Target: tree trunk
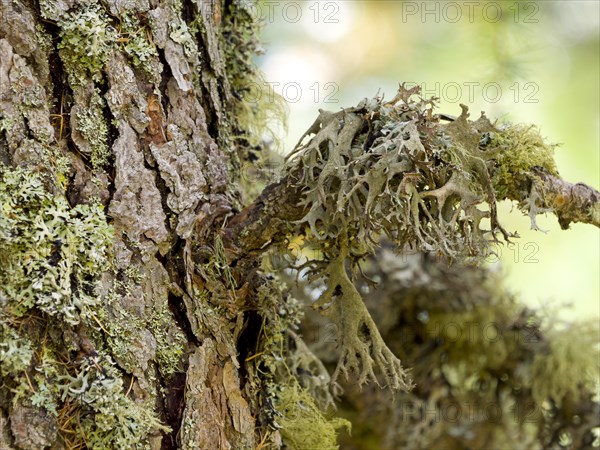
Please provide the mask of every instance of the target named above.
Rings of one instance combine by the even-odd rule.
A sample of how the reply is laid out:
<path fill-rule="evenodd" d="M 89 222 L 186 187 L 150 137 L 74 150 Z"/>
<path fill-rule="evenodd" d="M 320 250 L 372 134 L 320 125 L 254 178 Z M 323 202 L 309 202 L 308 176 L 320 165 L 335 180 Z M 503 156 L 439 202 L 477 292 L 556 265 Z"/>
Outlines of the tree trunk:
<path fill-rule="evenodd" d="M 391 103 L 377 97 L 334 113 L 323 111 L 292 153 L 281 180 L 267 186 L 252 204 L 242 209 L 261 185 L 249 186 L 242 169 L 266 157 L 259 142 L 266 117 L 279 112 L 271 97 L 260 105 L 261 79 L 251 61 L 257 50 L 257 25 L 243 0 L 149 1 L 0 0 L 0 449 L 161 448 L 238 449 L 289 448 L 293 450 L 337 449 L 335 430 L 350 423 L 322 414 L 333 402 L 343 375 L 361 385 L 382 380 L 401 395 L 398 405 L 372 383 L 362 394 L 349 382 L 342 412 L 359 419 L 351 445 L 399 448 L 422 445 L 449 448 L 548 447 L 593 445 L 598 409 L 590 377 L 597 365 L 597 337 L 592 326 L 543 331 L 533 313 L 519 306 L 493 275 L 464 261 L 481 261 L 491 239 L 512 237 L 498 223 L 495 200 L 512 199 L 532 217 L 551 208 L 564 228 L 577 221 L 600 226 L 600 192 L 560 180 L 549 147 L 532 127 L 493 125 L 484 115 L 472 122 L 465 106 L 460 117 L 433 114 L 433 99 L 414 99 L 419 90 L 401 88 Z M 484 338 L 459 340 L 456 345 L 438 329 L 474 323 L 498 326 L 512 341 L 496 343 Z M 295 236 L 303 236 L 302 248 L 319 254 L 299 267 L 264 255 L 269 246 L 286 252 Z M 315 334 L 313 354 L 297 331 L 302 308 L 301 298 L 334 321 L 305 325 L 305 334 Z M 426 414 L 475 403 L 476 420 L 431 420 Z M 374 252 L 384 233 L 400 251 L 422 251 L 400 264 L 392 251 Z M 349 274 L 361 264 L 383 289 L 371 292 L 372 281 Z M 481 419 L 490 404 L 505 413 L 499 422 Z M 396 355 L 401 355 L 413 368 L 415 387 Z M 434 252 L 458 263 L 452 267 L 430 259 Z M 322 349 L 335 334 L 335 348 Z M 293 297 L 287 287 L 299 279 Z M 479 227 L 488 218 L 490 230 Z"/>
<path fill-rule="evenodd" d="M 243 87 L 239 84 L 253 78 L 250 55 L 255 52 L 255 23 L 240 3 L 227 1 L 149 1 L 118 2 L 51 1 L 29 2 L 3 0 L 0 21 L 0 154 L 5 178 L 1 200 L 14 208 L 3 216 L 1 311 L 2 325 L 0 439 L 1 448 L 131 448 L 136 447 L 226 449 L 254 448 L 261 431 L 256 427 L 257 395 L 250 399 L 243 360 L 252 346 L 250 333 L 246 348 L 239 349 L 241 332 L 253 319 L 244 314 L 244 294 L 239 292 L 255 262 L 232 274 L 218 233 L 226 217 L 238 207 L 239 164 L 247 155 L 248 143 L 243 139 L 237 114 Z M 19 185 L 41 184 L 25 205 L 16 198 Z M 90 259 L 103 267 L 84 267 Z M 42 236 L 35 224 L 47 230 Z"/>

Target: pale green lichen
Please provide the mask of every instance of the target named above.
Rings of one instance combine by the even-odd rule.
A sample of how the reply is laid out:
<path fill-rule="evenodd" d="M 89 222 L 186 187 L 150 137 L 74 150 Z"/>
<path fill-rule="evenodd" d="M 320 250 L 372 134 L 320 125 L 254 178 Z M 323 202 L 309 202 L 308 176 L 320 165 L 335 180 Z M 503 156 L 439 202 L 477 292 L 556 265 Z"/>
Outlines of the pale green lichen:
<path fill-rule="evenodd" d="M 359 384 L 378 380 L 374 369 L 379 368 L 390 387 L 407 390 L 412 386 L 399 362 L 385 344 L 346 271 L 356 268 L 361 257 L 372 252 L 384 233 L 397 247 L 437 253 L 451 260 L 468 258 L 479 261 L 490 252 L 490 244 L 500 232 L 506 241 L 512 236 L 502 228 L 497 217 L 496 198 L 521 198 L 529 194 L 532 167 L 540 166 L 554 174 L 555 168 L 550 148 L 532 127 L 510 126 L 495 127 L 483 114 L 476 120 L 470 120 L 467 106 L 461 105 L 462 114 L 446 123 L 434 112 L 435 100 L 418 97 L 419 88 L 406 89 L 402 84 L 397 95 L 389 103 L 380 98 L 365 99 L 356 106 L 335 113 L 321 110 L 318 118 L 301 139 L 290 156 L 285 169 L 290 187 L 302 191 L 301 207 L 306 211 L 304 217 L 296 222 L 298 233 L 305 235 L 304 244 L 319 249 L 322 257 L 302 264 L 310 281 L 321 280 L 325 289 L 313 307 L 330 316 L 336 325 L 342 353 L 332 380 L 343 374 L 357 373 Z M 498 366 L 507 350 L 499 347 L 491 351 L 490 363 Z M 506 192 L 526 187 L 524 193 Z M 483 219 L 489 219 L 490 229 L 485 229 Z M 316 135 L 305 144 L 303 138 L 312 134 Z"/>
<path fill-rule="evenodd" d="M 22 336 L 13 328 L 6 323 L 0 323 L 0 377 L 11 376 L 17 376 L 30 365 L 33 355 L 33 351 L 30 340 Z M 4 317 L 0 316 L 4 321 Z"/>
<path fill-rule="evenodd" d="M 341 355 L 332 378 L 334 383 L 342 373 L 348 380 L 350 373 L 358 373 L 358 386 L 370 381 L 378 382 L 377 377 L 374 372 L 375 366 L 379 369 L 387 382 L 387 386 L 395 390 L 399 389 L 408 390 L 412 389 L 412 384 L 400 361 L 388 348 L 382 338 L 358 291 L 348 276 L 345 266 L 348 255 L 348 243 L 341 243 L 340 254 L 327 265 L 322 274 L 327 277 L 327 289 L 313 305 L 314 309 L 331 318 L 337 326 L 338 340 L 341 347 Z"/>
<path fill-rule="evenodd" d="M 134 14 L 130 12 L 125 12 L 121 17 L 119 33 L 119 42 L 122 46 L 124 53 L 128 55 L 134 66 L 141 68 L 151 75 L 153 71 L 150 63 L 152 59 L 158 57 L 158 53 L 155 45 L 151 43 L 148 37 L 149 32 L 147 27 L 141 25 L 139 18 Z"/>
<path fill-rule="evenodd" d="M 165 378 L 182 369 L 181 365 L 181 361 L 187 341 L 185 334 L 177 327 L 173 326 L 174 320 L 172 314 L 168 309 L 166 303 L 163 309 L 154 312 L 150 319 L 149 327 L 157 343 L 156 359 L 161 373 Z"/>
<path fill-rule="evenodd" d="M 109 264 L 108 252 L 112 241 L 113 230 L 107 223 L 102 207 L 98 205 L 81 205 L 71 208 L 63 197 L 53 195 L 47 192 L 39 175 L 20 168 L 13 169 L 0 167 L 0 256 L 4 267 L 0 275 L 0 296 L 7 299 L 4 308 L 10 315 L 18 317 L 24 315 L 29 309 L 36 307 L 48 314 L 58 316 L 70 324 L 77 324 L 82 320 L 88 320 L 93 317 L 100 302 L 96 291 L 101 273 Z"/>
<path fill-rule="evenodd" d="M 57 387 L 61 394 L 61 400 L 72 399 L 80 406 L 78 417 L 73 418 L 77 423 L 76 429 L 87 448 L 93 449 L 120 448 L 135 449 L 147 447 L 148 432 L 171 431 L 168 427 L 162 425 L 152 412 L 152 406 L 135 402 L 125 395 L 121 376 L 109 357 L 101 355 L 84 358 L 74 374 L 59 377 Z"/>
<path fill-rule="evenodd" d="M 8 131 L 12 129 L 14 122 L 14 121 L 9 118 L 5 117 L 4 116 L 1 120 L 0 118 L 0 132 L 4 131 Z"/>
<path fill-rule="evenodd" d="M 103 111 L 106 104 L 104 100 L 100 95 L 98 89 L 94 89 L 91 96 L 88 104 L 85 109 L 80 108 L 76 114 L 77 124 L 77 128 L 83 137 L 90 145 L 91 150 L 90 161 L 92 165 L 95 169 L 99 169 L 107 164 L 111 155 L 111 151 L 107 143 L 108 139 L 109 129 Z"/>
<path fill-rule="evenodd" d="M 164 377 L 168 377 L 180 369 L 181 357 L 184 351 L 186 340 L 184 333 L 177 327 L 173 326 L 174 320 L 166 302 L 161 308 L 154 309 L 150 317 L 147 321 L 122 307 L 120 297 L 117 291 L 121 292 L 125 295 L 129 295 L 135 279 L 128 282 L 117 281 L 107 297 L 110 313 L 110 320 L 105 320 L 108 333 L 106 340 L 112 354 L 117 359 L 120 366 L 129 373 L 134 373 L 139 367 L 139 361 L 137 353 L 147 338 L 147 330 L 151 333 L 156 343 L 156 353 L 153 358 L 156 362 L 161 373 Z"/>
<path fill-rule="evenodd" d="M 95 81 L 102 81 L 102 71 L 110 56 L 110 53 L 118 38 L 118 34 L 110 22 L 108 16 L 101 5 L 95 2 L 86 4 L 79 9 L 64 16 L 59 22 L 61 41 L 58 45 L 59 53 L 69 75 L 71 83 L 78 84 L 88 77 Z"/>
<path fill-rule="evenodd" d="M 197 45 L 188 28 L 187 24 L 180 17 L 178 20 L 173 22 L 169 24 L 171 31 L 169 37 L 175 42 L 181 44 L 184 50 L 185 55 L 190 58 L 197 54 Z"/>

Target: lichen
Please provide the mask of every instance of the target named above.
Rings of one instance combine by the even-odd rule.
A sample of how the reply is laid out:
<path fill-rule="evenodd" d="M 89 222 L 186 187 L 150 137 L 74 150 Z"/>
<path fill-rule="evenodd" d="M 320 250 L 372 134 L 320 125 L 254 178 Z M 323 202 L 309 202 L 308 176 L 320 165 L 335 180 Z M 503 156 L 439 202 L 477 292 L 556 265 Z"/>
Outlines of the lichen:
<path fill-rule="evenodd" d="M 123 307 L 121 297 L 130 295 L 140 280 L 134 276 L 125 281 L 117 280 L 107 297 L 108 320 L 105 320 L 108 333 L 106 340 L 111 353 L 123 369 L 130 373 L 136 373 L 140 368 L 140 355 L 145 353 L 139 350 L 142 346 L 147 353 L 145 357 L 155 361 L 163 377 L 168 377 L 180 369 L 181 357 L 184 351 L 186 340 L 184 333 L 177 327 L 173 327 L 173 318 L 166 302 L 160 306 L 155 306 L 149 318 L 145 320 Z M 149 339 L 155 341 L 155 349 L 146 348 Z M 131 274 L 132 270 L 127 270 Z"/>
<path fill-rule="evenodd" d="M 265 147 L 268 142 L 275 148 L 280 148 L 280 132 L 287 129 L 288 107 L 283 97 L 273 91 L 272 87 L 265 79 L 255 61 L 256 55 L 263 53 L 259 37 L 263 23 L 253 16 L 251 7 L 243 2 L 231 2 L 228 6 L 229 12 L 225 17 L 220 38 L 224 55 L 225 73 L 233 95 L 228 114 L 232 129 L 229 133 L 234 142 L 237 154 L 241 161 L 266 160 Z"/>
<path fill-rule="evenodd" d="M 31 343 L 28 339 L 24 338 L 14 329 L 7 324 L 3 319 L 3 323 L 0 323 L 0 377 L 11 376 L 16 376 L 26 369 L 30 365 L 33 355 L 33 351 Z M 1 315 L 0 318 L 5 319 Z"/>
<path fill-rule="evenodd" d="M 548 344 L 545 349 L 536 353 L 531 368 L 530 381 L 532 388 L 532 395 L 538 405 L 542 405 L 544 401 L 549 400 L 560 406 L 565 396 L 570 393 L 572 399 L 579 400 L 582 390 L 593 392 L 597 389 L 599 381 L 600 360 L 599 333 L 597 323 L 594 319 L 560 326 L 547 330 Z"/>
<path fill-rule="evenodd" d="M 138 67 L 144 70 L 149 74 L 153 75 L 153 68 L 151 64 L 151 60 L 158 57 L 158 53 L 156 47 L 149 39 L 149 32 L 147 27 L 142 25 L 139 18 L 134 14 L 130 12 L 125 12 L 121 17 L 119 32 L 119 37 L 118 41 L 121 45 L 125 54 L 127 54 L 135 67 Z"/>
<path fill-rule="evenodd" d="M 281 426 L 280 432 L 285 443 L 291 450 L 335 450 L 339 448 L 337 444 L 337 430 L 344 427 L 350 432 L 351 426 L 350 421 L 340 418 L 326 418 L 317 406 L 313 397 L 296 383 L 292 383 L 280 386 L 273 406 L 282 414 L 278 421 Z"/>
<path fill-rule="evenodd" d="M 338 340 L 341 347 L 341 354 L 336 368 L 332 376 L 332 382 L 336 381 L 341 374 L 348 379 L 351 372 L 357 374 L 359 387 L 369 381 L 379 382 L 373 368 L 377 367 L 381 371 L 389 388 L 396 389 L 409 390 L 413 387 L 400 361 L 389 349 L 383 340 L 359 293 L 346 272 L 345 263 L 348 256 L 348 246 L 347 242 L 342 242 L 339 255 L 328 264 L 322 274 L 327 277 L 327 289 L 312 306 L 332 319 L 337 327 Z"/>
<path fill-rule="evenodd" d="M 122 448 L 146 448 L 148 433 L 152 431 L 171 431 L 168 427 L 162 425 L 152 412 L 152 408 L 147 405 L 136 403 L 125 394 L 121 376 L 108 356 L 101 354 L 84 358 L 74 374 L 60 376 L 57 389 L 61 394 L 61 401 L 72 399 L 79 407 L 75 414 L 62 424 L 63 428 L 73 428 L 86 446 L 91 449 Z"/>
<path fill-rule="evenodd" d="M 96 87 L 92 92 L 88 103 L 85 108 L 78 108 L 76 116 L 77 129 L 85 140 L 89 143 L 91 153 L 90 156 L 90 161 L 94 169 L 99 169 L 107 164 L 112 153 L 107 143 L 109 131 L 107 123 L 103 113 L 106 104 Z"/>
<path fill-rule="evenodd" d="M 60 30 L 61 41 L 58 45 L 59 53 L 72 84 L 80 84 L 88 77 L 97 82 L 102 80 L 103 69 L 118 38 L 116 30 L 110 23 L 108 16 L 101 5 L 95 2 L 87 4 L 72 12 L 61 17 L 58 23 Z"/>
<path fill-rule="evenodd" d="M 39 175 L 20 168 L 12 169 L 2 166 L 0 170 L 0 204 L 2 211 L 0 218 L 0 256 L 3 261 L 3 270 L 0 274 L 0 296 L 7 299 L 4 309 L 14 316 L 19 317 L 35 306 L 45 313 L 58 316 L 70 324 L 77 324 L 82 320 L 88 321 L 94 317 L 99 301 L 96 291 L 102 271 L 109 266 L 109 254 L 113 233 L 99 204 L 79 205 L 71 209 L 65 198 L 47 192 Z"/>

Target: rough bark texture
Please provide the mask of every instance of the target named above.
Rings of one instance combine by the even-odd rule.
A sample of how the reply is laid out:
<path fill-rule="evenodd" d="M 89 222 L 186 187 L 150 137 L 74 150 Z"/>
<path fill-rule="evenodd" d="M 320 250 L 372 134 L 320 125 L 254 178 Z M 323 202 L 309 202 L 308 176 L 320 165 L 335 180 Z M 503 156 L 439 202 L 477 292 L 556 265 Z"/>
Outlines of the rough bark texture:
<path fill-rule="evenodd" d="M 244 71 L 245 58 L 253 45 L 255 24 L 241 5 L 220 1 L 111 1 L 102 3 L 70 1 L 17 2 L 2 1 L 0 39 L 0 154 L 3 164 L 39 173 L 48 191 L 69 201 L 70 208 L 99 201 L 105 208 L 114 236 L 111 267 L 107 267 L 95 289 L 102 299 L 93 319 L 82 320 L 78 326 L 65 325 L 60 314 L 55 317 L 33 308 L 18 317 L 3 316 L 8 331 L 20 323 L 21 331 L 40 350 L 37 337 L 49 327 L 56 327 L 43 342 L 42 353 L 47 348 L 63 358 L 67 373 L 76 374 L 84 357 L 114 360 L 128 398 L 152 412 L 171 431 L 147 425 L 140 444 L 160 448 L 254 448 L 255 420 L 242 388 L 237 343 L 244 320 L 241 302 L 235 303 L 235 288 L 244 284 L 242 272 L 232 286 L 222 275 L 227 260 L 215 260 L 215 232 L 236 203 L 234 167 L 243 150 L 230 139 L 237 131 L 232 76 Z M 2 388 L 2 447 L 36 448 L 91 445 L 76 422 L 68 419 L 69 398 L 76 404 L 79 398 L 64 394 L 55 414 L 49 414 L 47 405 L 27 406 L 35 392 L 50 384 L 51 377 L 36 380 L 32 379 L 20 397 L 11 392 L 20 381 L 5 382 Z M 103 441 L 108 447 L 123 448 L 127 445 L 116 437 Z M 90 414 L 83 404 L 71 411 L 74 416 Z M 199 258 L 207 271 L 199 273 L 193 260 Z M 192 248 L 209 250 L 204 261 Z M 236 48 L 239 61 L 231 55 Z"/>
<path fill-rule="evenodd" d="M 418 366 L 419 356 L 437 343 L 418 341 L 409 353 L 394 344 L 388 349 L 364 305 L 344 263 L 360 261 L 362 243 L 347 232 L 357 226 L 366 238 L 384 230 L 383 223 L 397 226 L 397 235 L 419 238 L 426 246 L 437 240 L 455 254 L 482 237 L 475 203 L 489 200 L 492 231 L 501 230 L 495 219 L 494 190 L 524 203 L 533 215 L 541 208 L 554 207 L 563 225 L 575 220 L 598 224 L 598 193 L 581 185 L 569 186 L 552 174 L 527 165 L 527 146 L 509 140 L 500 150 L 522 147 L 517 156 L 526 162 L 492 168 L 494 159 L 478 146 L 492 125 L 486 119 L 468 123 L 466 113 L 444 129 L 460 145 L 451 162 L 432 156 L 440 143 L 431 126 L 439 124 L 424 101 L 411 104 L 405 90 L 401 107 L 374 101 L 336 113 L 323 112 L 307 133 L 316 136 L 299 150 L 303 164 L 291 164 L 282 180 L 268 186 L 255 202 L 243 209 L 240 165 L 256 157 L 249 133 L 263 112 L 242 100 L 255 74 L 250 58 L 256 53 L 256 23 L 241 0 L 108 0 L 103 2 L 71 0 L 1 0 L 0 19 L 0 448 L 160 448 L 238 449 L 335 447 L 335 430 L 348 423 L 326 417 L 320 408 L 332 404 L 337 385 L 296 332 L 301 309 L 282 281 L 290 272 L 269 271 L 263 257 L 267 248 L 288 245 L 293 233 L 310 236 L 304 228 L 335 227 L 344 231 L 322 245 L 324 258 L 311 261 L 331 281 L 320 303 L 333 303 L 339 328 L 345 328 L 344 356 L 334 374 L 363 370 L 359 382 L 378 379 L 372 368 L 380 367 L 389 383 L 408 390 L 398 353 Z M 433 403 L 450 389 L 439 372 L 429 378 L 419 372 L 415 379 L 424 385 L 411 400 Z M 338 220 L 320 224 L 308 211 L 326 210 L 339 191 L 353 201 L 349 208 L 334 211 Z M 536 402 L 567 400 L 574 391 L 561 386 L 535 391 Z M 398 148 L 391 148 L 379 126 L 393 122 Z M 396 315 L 392 323 L 379 322 L 383 334 L 393 341 Z M 396 436 L 378 444 L 396 446 L 409 445 Z M 507 167 L 493 187 L 489 173 Z M 460 431 L 444 429 L 442 434 L 428 431 L 432 440 Z M 464 442 L 470 449 L 490 444 L 482 441 Z M 484 426 L 472 429 L 481 437 L 487 432 Z M 351 400 L 373 406 L 352 393 Z M 483 294 L 476 301 L 493 304 Z M 428 271 L 418 266 L 412 276 Z M 408 311 L 404 320 L 415 322 Z"/>

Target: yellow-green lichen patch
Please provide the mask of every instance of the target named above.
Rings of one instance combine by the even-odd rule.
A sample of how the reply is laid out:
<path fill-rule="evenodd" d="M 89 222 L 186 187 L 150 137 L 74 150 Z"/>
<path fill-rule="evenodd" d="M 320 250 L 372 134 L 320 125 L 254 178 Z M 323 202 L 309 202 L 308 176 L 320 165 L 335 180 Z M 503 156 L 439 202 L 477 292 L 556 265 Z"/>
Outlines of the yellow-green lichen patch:
<path fill-rule="evenodd" d="M 3 309 L 11 316 L 23 316 L 31 307 L 36 307 L 48 314 L 58 316 L 71 325 L 93 317 L 100 302 L 96 290 L 99 285 L 99 277 L 103 269 L 108 266 L 108 253 L 114 233 L 108 223 L 100 205 L 81 205 L 71 208 L 63 197 L 53 195 L 47 192 L 39 175 L 20 168 L 12 169 L 2 166 L 0 172 L 0 256 L 4 267 L 0 274 L 0 296 L 6 299 Z"/>
<path fill-rule="evenodd" d="M 337 430 L 344 427 L 350 432 L 351 424 L 347 420 L 340 418 L 327 419 L 319 409 L 313 397 L 296 383 L 283 385 L 276 398 L 274 405 L 281 415 L 278 420 L 281 427 L 280 432 L 285 443 L 291 450 L 335 450 L 339 448 L 337 444 Z"/>
<path fill-rule="evenodd" d="M 498 199 L 518 199 L 527 197 L 529 192 L 532 167 L 542 167 L 552 174 L 557 174 L 557 169 L 553 157 L 555 145 L 551 145 L 545 142 L 537 127 L 530 125 L 514 124 L 505 124 L 499 128 L 498 132 L 493 134 L 490 142 L 486 148 L 496 162 L 495 167 L 492 172 L 492 182 Z"/>

